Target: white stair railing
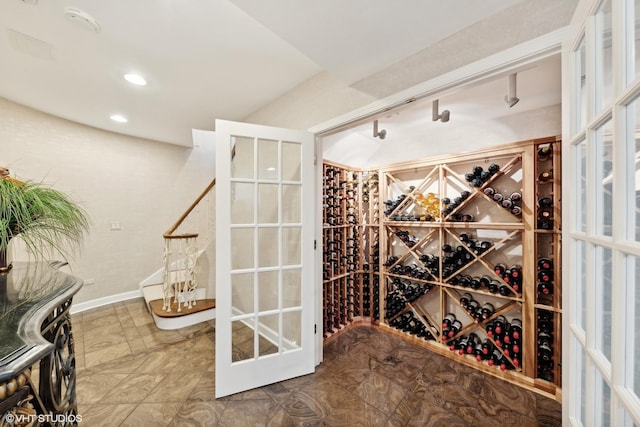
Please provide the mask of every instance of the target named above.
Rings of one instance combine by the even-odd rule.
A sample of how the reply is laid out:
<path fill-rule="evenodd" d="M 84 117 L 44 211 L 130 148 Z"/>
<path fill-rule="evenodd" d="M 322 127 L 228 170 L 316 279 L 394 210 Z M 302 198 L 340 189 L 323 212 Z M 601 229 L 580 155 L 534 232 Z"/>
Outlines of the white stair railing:
<path fill-rule="evenodd" d="M 213 191 L 215 184 L 215 178 L 174 225 L 163 234 L 165 243 L 164 254 L 163 311 L 172 312 L 172 303 L 177 306 L 176 311 L 181 312 L 183 307 L 190 309 L 197 303 L 197 296 L 200 248 L 204 250 L 209 244 L 208 238 L 213 235 L 214 223 L 215 195 Z"/>

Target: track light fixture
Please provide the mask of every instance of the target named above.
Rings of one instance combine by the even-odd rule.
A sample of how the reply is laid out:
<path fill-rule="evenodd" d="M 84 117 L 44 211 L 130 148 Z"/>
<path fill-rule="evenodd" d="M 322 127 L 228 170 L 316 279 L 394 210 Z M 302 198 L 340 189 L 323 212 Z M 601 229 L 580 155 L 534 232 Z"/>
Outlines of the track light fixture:
<path fill-rule="evenodd" d="M 376 137 L 380 138 L 381 140 L 385 139 L 387 132 L 386 130 L 382 129 L 383 130 L 378 130 L 378 120 L 374 120 L 373 125 L 373 136 Z"/>
<path fill-rule="evenodd" d="M 517 88 L 516 86 L 517 82 L 516 80 L 517 74 L 513 73 L 508 76 L 508 89 L 507 94 L 505 97 L 505 101 L 510 108 L 514 106 L 514 105 L 518 103 L 519 99 L 516 95 Z"/>
<path fill-rule="evenodd" d="M 448 122 L 450 118 L 450 111 L 448 110 L 443 110 L 442 113 L 439 113 L 439 100 L 437 99 L 433 101 L 432 114 L 432 120 L 435 121 L 441 120 L 443 122 Z"/>

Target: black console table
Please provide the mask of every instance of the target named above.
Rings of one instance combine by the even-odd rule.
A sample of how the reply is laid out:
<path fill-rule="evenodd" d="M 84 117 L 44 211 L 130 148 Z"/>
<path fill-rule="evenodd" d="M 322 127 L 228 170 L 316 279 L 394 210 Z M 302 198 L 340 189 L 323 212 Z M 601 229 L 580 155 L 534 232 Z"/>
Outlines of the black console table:
<path fill-rule="evenodd" d="M 47 425 L 60 426 L 77 424 L 81 420 L 78 415 L 75 391 L 76 374 L 74 348 L 70 314 L 72 299 L 82 286 L 82 281 L 59 270 L 63 263 L 15 263 L 10 272 L 0 274 L 0 426 Z"/>

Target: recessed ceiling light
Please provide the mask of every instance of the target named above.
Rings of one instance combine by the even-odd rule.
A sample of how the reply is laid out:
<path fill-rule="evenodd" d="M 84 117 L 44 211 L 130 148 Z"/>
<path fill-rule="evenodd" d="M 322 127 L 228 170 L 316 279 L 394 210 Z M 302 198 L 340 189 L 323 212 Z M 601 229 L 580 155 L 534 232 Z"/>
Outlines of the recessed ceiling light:
<path fill-rule="evenodd" d="M 276 171 L 276 168 L 274 167 L 267 167 L 266 170 L 269 171 Z"/>
<path fill-rule="evenodd" d="M 137 74 L 134 73 L 124 74 L 125 81 L 126 80 L 131 83 L 136 85 L 143 86 L 147 84 L 147 81 L 141 76 Z"/>
<path fill-rule="evenodd" d="M 110 116 L 111 120 L 121 123 L 125 123 L 128 121 L 127 118 L 119 114 L 115 114 Z"/>

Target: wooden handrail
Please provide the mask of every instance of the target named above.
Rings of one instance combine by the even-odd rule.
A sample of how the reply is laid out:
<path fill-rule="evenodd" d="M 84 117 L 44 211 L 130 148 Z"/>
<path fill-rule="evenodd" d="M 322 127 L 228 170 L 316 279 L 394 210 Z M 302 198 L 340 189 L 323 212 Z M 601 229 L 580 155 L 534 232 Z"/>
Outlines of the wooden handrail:
<path fill-rule="evenodd" d="M 199 196 L 182 215 L 176 223 L 164 233 L 164 237 L 170 237 L 182 223 L 198 204 L 215 185 L 216 183 L 215 177 L 207 187 Z"/>

